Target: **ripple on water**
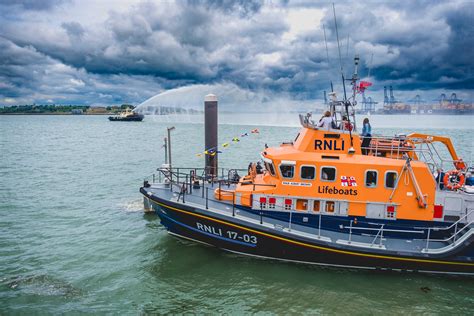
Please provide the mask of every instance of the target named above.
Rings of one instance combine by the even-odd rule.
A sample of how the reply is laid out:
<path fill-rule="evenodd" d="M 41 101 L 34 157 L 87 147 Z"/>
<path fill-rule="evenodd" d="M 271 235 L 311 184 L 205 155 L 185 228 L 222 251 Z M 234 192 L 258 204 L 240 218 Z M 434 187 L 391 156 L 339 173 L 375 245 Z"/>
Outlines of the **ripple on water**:
<path fill-rule="evenodd" d="M 23 294 L 42 296 L 62 296 L 70 298 L 76 296 L 81 295 L 81 291 L 65 281 L 53 277 L 48 275 L 41 274 L 39 275 L 24 275 L 15 277 L 11 279 L 3 279 L 2 283 L 7 285 L 10 289 L 21 292 Z"/>

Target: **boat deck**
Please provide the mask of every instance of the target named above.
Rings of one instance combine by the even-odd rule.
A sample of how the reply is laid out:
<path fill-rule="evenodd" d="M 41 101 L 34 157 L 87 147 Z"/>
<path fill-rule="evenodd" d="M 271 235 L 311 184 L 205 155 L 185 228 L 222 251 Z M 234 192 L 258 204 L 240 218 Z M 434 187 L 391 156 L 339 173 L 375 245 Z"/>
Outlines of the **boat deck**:
<path fill-rule="evenodd" d="M 368 234 L 351 233 L 358 228 L 353 226 L 349 235 L 345 226 L 346 231 L 339 232 L 331 230 L 327 230 L 320 226 L 314 227 L 292 223 L 290 216 L 290 221 L 285 221 L 256 214 L 240 208 L 232 203 L 218 200 L 214 196 L 214 191 L 218 186 L 214 184 L 201 184 L 185 194 L 180 194 L 180 187 L 174 184 L 172 189 L 169 184 L 159 183 L 154 183 L 144 189 L 150 197 L 154 196 L 165 200 L 199 209 L 200 212 L 212 214 L 221 217 L 231 218 L 233 222 L 255 225 L 259 225 L 264 230 L 277 230 L 282 234 L 289 236 L 311 240 L 337 247 L 357 249 L 361 251 L 366 250 L 371 252 L 392 253 L 399 255 L 411 255 L 424 256 L 430 254 L 449 252 L 457 243 L 442 241 L 431 240 L 427 243 L 427 238 L 418 239 L 414 238 L 407 239 L 382 236 L 384 231 L 378 229 L 373 231 L 373 234 Z M 472 233 L 472 228 L 468 234 L 459 237 L 458 241 L 469 238 Z M 234 185 L 223 185 L 222 188 L 232 190 Z"/>

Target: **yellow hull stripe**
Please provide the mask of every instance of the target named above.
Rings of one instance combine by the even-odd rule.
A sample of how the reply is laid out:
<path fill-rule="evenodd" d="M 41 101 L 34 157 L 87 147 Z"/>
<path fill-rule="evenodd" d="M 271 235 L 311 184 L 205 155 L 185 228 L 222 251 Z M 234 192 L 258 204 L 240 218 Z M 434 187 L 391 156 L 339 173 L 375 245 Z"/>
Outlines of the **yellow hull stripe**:
<path fill-rule="evenodd" d="M 153 200 L 153 202 L 160 205 L 174 210 L 179 212 L 198 217 L 226 225 L 244 230 L 271 238 L 302 246 L 337 253 L 365 257 L 384 259 L 403 261 L 418 262 L 428 263 L 443 264 L 453 265 L 472 266 L 474 267 L 474 263 L 465 263 L 446 261 L 442 261 L 423 259 L 404 258 L 380 255 L 376 255 L 360 253 L 348 251 L 329 248 L 309 244 L 297 241 L 255 230 L 231 223 L 217 219 L 212 218 L 207 216 L 194 213 L 179 209 Z"/>

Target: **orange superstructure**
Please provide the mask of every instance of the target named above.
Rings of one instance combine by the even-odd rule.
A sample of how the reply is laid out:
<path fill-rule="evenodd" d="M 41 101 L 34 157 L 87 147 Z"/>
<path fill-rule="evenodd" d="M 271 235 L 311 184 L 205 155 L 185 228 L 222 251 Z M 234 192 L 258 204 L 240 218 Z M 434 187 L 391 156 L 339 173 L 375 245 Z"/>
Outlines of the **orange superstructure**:
<path fill-rule="evenodd" d="M 391 214 L 384 214 L 393 218 L 418 220 L 433 220 L 436 182 L 425 163 L 411 160 L 410 165 L 415 177 L 413 179 L 409 172 L 404 171 L 406 160 L 378 157 L 373 154 L 361 155 L 361 138 L 356 134 L 352 135 L 353 143 L 352 147 L 349 134 L 311 129 L 303 127 L 294 142 L 289 144 L 283 144 L 279 147 L 267 149 L 261 154 L 267 168 L 264 173 L 248 177 L 235 188 L 236 196 L 242 196 L 242 203 L 250 206 L 251 194 L 292 200 L 292 205 L 298 203 L 308 205 L 304 208 L 300 207 L 299 211 L 321 211 L 314 208 L 315 201 L 333 201 L 344 205 L 344 210 L 339 210 L 339 214 L 358 216 L 366 216 L 368 208 L 379 204 L 389 208 Z M 421 189 L 422 194 L 426 200 L 426 207 L 418 203 L 417 186 Z M 354 149 L 354 153 L 347 153 L 350 147 Z M 216 197 L 220 192 L 216 191 Z"/>
<path fill-rule="evenodd" d="M 442 221 L 445 216 L 456 219 L 464 215 L 461 202 L 458 209 L 451 206 L 444 210 L 444 201 L 448 195 L 457 193 L 452 188 L 460 188 L 463 183 L 457 182 L 455 186 L 441 183 L 450 176 L 449 170 L 440 170 L 441 163 L 427 161 L 426 156 L 433 158 L 433 143 L 438 142 L 445 145 L 452 158 L 451 169 L 465 171 L 466 165 L 458 156 L 450 140 L 444 137 L 416 133 L 391 137 L 372 137 L 364 155 L 361 147 L 363 138 L 358 133 L 334 128 L 322 129 L 310 120 L 311 115 L 301 116 L 302 128 L 294 140 L 274 148 L 267 148 L 260 154 L 266 169 L 260 173 L 250 168 L 249 175 L 243 177 L 233 191 L 215 189 L 215 199 L 231 200 L 243 206 L 264 211 L 293 211 L 314 214 L 345 216 L 356 216 L 386 220 Z M 464 175 L 459 178 L 464 182 Z"/>

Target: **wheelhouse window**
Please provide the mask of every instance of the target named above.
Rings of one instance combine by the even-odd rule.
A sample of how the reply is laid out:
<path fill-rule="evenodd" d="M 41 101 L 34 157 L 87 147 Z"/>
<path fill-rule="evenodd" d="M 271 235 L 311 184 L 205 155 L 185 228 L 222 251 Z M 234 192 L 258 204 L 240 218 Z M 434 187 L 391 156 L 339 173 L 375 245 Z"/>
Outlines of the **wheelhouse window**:
<path fill-rule="evenodd" d="M 335 181 L 336 177 L 336 168 L 332 167 L 322 167 L 321 172 L 321 180 L 324 181 Z"/>
<path fill-rule="evenodd" d="M 282 164 L 280 166 L 280 171 L 283 178 L 293 178 L 294 176 L 294 165 L 290 165 Z"/>
<path fill-rule="evenodd" d="M 377 171 L 371 170 L 367 170 L 365 176 L 365 183 L 366 187 L 373 188 L 375 188 L 377 185 L 377 178 L 378 174 Z"/>
<path fill-rule="evenodd" d="M 396 172 L 392 172 L 390 171 L 385 174 L 385 187 L 388 188 L 395 188 L 395 187 L 397 180 L 397 176 L 398 176 Z"/>
<path fill-rule="evenodd" d="M 274 176 L 276 175 L 274 165 L 273 167 L 273 163 L 264 162 L 265 166 L 265 169 L 270 172 L 271 175 Z"/>
<path fill-rule="evenodd" d="M 313 166 L 302 166 L 301 168 L 301 172 L 300 174 L 302 179 L 307 180 L 313 180 L 315 177 L 315 167 Z"/>

